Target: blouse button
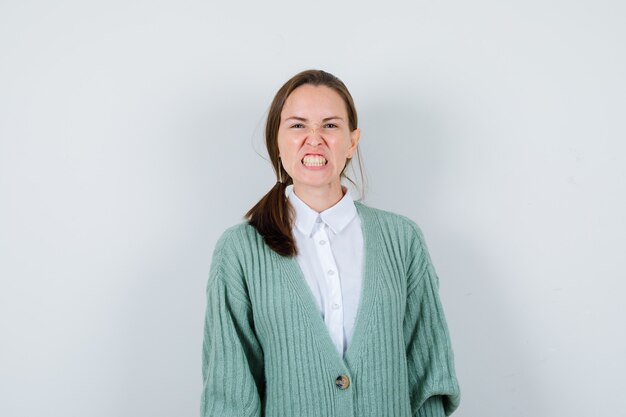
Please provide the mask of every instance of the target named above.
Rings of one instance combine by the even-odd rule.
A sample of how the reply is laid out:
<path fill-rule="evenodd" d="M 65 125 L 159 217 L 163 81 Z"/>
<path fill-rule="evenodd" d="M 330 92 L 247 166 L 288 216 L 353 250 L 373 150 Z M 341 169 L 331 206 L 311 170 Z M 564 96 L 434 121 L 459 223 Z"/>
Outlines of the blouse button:
<path fill-rule="evenodd" d="M 344 390 L 348 388 L 350 384 L 350 382 L 349 378 L 345 375 L 340 375 L 336 380 L 335 382 L 337 387 Z"/>
<path fill-rule="evenodd" d="M 324 240 L 320 240 L 319 243 L 321 245 L 323 245 L 327 242 Z"/>
<path fill-rule="evenodd" d="M 333 275 L 334 274 L 334 270 L 331 269 L 327 271 L 328 276 L 329 275 Z"/>

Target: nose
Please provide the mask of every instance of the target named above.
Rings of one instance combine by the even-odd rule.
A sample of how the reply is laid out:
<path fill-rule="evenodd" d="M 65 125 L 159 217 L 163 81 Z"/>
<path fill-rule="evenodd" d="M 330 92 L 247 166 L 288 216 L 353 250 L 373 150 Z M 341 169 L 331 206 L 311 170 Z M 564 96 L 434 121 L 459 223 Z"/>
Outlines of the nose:
<path fill-rule="evenodd" d="M 315 145 L 319 143 L 320 143 L 319 126 L 312 126 L 309 131 L 307 137 L 307 142 L 312 144 Z"/>

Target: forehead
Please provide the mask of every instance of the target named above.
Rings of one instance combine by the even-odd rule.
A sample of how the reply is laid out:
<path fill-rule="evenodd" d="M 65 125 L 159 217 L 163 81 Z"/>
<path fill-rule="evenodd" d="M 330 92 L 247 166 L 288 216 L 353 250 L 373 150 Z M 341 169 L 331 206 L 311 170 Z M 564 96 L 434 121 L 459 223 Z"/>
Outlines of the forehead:
<path fill-rule="evenodd" d="M 326 86 L 317 86 L 306 84 L 297 88 L 287 97 L 281 113 L 282 116 L 290 117 L 299 113 L 308 113 L 311 115 L 316 115 L 325 116 L 329 113 L 339 116 L 345 117 L 347 114 L 346 106 L 342 97 L 334 90 Z"/>

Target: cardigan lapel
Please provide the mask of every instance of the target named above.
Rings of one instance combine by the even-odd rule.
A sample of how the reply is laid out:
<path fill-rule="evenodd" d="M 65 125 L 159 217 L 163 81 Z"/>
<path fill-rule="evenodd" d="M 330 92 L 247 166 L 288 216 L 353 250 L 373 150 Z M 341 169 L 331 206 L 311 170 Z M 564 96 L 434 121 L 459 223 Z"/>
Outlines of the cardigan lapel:
<path fill-rule="evenodd" d="M 303 273 L 295 257 L 287 257 L 279 256 L 283 264 L 282 273 L 300 304 L 322 349 L 340 361 L 342 365 L 346 367 L 356 359 L 365 340 L 373 306 L 378 293 L 381 263 L 378 258 L 380 254 L 380 238 L 379 225 L 376 217 L 369 207 L 358 201 L 354 201 L 360 219 L 364 242 L 363 271 L 363 280 L 352 338 L 343 356 L 338 352 L 323 320 L 317 309 L 315 299 L 306 281 Z"/>

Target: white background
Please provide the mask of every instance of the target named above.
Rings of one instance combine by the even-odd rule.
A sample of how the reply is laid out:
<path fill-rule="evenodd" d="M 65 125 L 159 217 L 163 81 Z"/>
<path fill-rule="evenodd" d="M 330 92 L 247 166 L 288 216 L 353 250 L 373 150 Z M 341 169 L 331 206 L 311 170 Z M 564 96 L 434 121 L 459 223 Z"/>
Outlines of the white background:
<path fill-rule="evenodd" d="M 205 286 L 214 242 L 225 228 L 242 220 L 244 213 L 277 181 L 266 155 L 262 134 L 267 109 L 278 86 L 301 69 L 322 68 L 340 77 L 353 93 L 362 127 L 361 153 L 369 182 L 364 203 L 406 215 L 421 225 L 441 281 L 441 294 L 451 332 L 463 398 L 456 417 L 624 416 L 624 379 L 626 363 L 624 238 L 626 234 L 626 128 L 626 7 L 622 1 L 510 1 L 312 2 L 108 1 L 4 1 L 0 3 L 0 409 L 2 417 L 198 416 L 201 385 L 201 350 Z"/>

